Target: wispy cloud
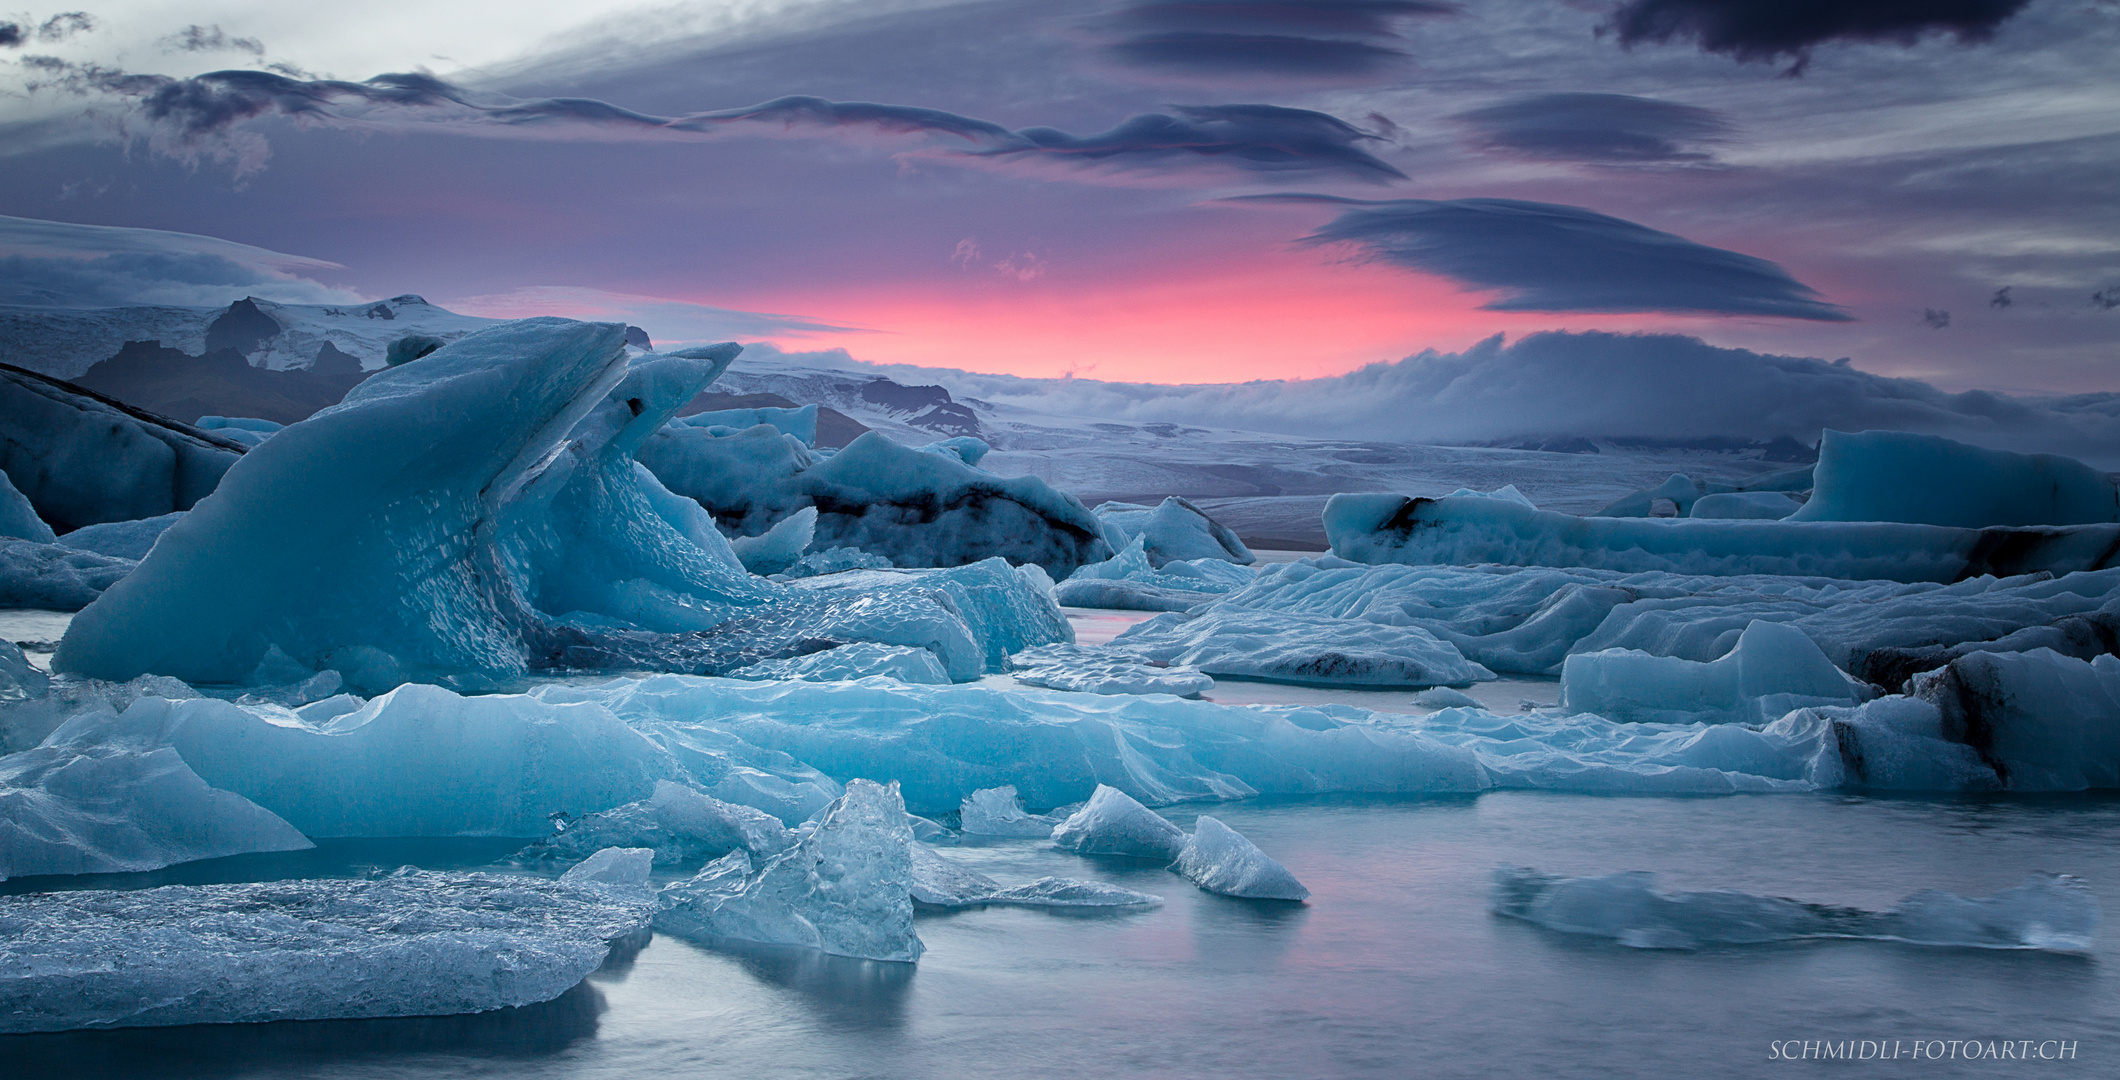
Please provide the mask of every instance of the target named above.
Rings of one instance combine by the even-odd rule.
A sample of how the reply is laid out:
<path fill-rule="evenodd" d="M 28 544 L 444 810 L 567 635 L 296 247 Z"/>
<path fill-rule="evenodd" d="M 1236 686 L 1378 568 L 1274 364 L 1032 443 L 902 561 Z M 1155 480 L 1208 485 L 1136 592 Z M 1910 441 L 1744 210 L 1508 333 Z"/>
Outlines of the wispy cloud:
<path fill-rule="evenodd" d="M 1155 73 L 1193 77 L 1282 78 L 1355 84 L 1394 73 L 1411 61 L 1396 30 L 1397 23 L 1406 18 L 1458 13 L 1459 5 L 1435 0 L 1194 0 L 1136 0 L 1116 6 L 1088 24 L 1103 54 L 1124 65 Z"/>
<path fill-rule="evenodd" d="M 1550 93 L 1517 98 L 1457 114 L 1452 118 L 1467 127 L 1475 144 L 1500 153 L 1530 158 L 1621 165 L 1658 164 L 1700 164 L 1712 160 L 1706 148 L 1729 137 L 1731 125 L 1714 110 L 1636 96 L 1600 93 Z"/>
<path fill-rule="evenodd" d="M 0 216 L 0 303 L 81 308 L 136 305 L 221 306 L 246 294 L 291 303 L 343 303 L 362 299 L 356 292 L 315 281 L 306 274 L 341 269 L 337 264 L 197 235 L 156 230 L 99 226 Z"/>
<path fill-rule="evenodd" d="M 591 320 L 622 321 L 644 328 L 659 347 L 667 344 L 727 340 L 733 338 L 799 338 L 811 335 L 865 332 L 865 328 L 833 324 L 803 316 L 746 311 L 690 302 L 586 287 L 544 285 L 517 288 L 501 293 L 450 300 L 445 306 L 469 314 L 494 318 L 523 318 L 548 315 Z"/>

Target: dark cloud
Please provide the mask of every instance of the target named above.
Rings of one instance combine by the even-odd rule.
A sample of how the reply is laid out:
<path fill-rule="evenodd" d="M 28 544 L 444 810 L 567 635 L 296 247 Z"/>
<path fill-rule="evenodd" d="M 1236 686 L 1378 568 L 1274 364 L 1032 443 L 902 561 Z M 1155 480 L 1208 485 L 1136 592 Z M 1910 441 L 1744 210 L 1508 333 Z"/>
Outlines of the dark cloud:
<path fill-rule="evenodd" d="M 315 121 L 453 123 L 474 127 L 528 129 L 635 137 L 702 135 L 738 124 L 942 136 L 972 144 L 944 152 L 953 157 L 1143 170 L 1210 161 L 1250 172 L 1288 171 L 1340 175 L 1377 183 L 1404 178 L 1400 171 L 1360 147 L 1379 138 L 1324 113 L 1265 105 L 1177 107 L 1176 115 L 1142 114 L 1099 134 L 1077 135 L 1045 126 L 1018 130 L 944 110 L 881 103 L 833 101 L 812 96 L 784 96 L 754 106 L 669 117 L 645 114 L 589 98 L 514 99 L 473 93 L 428 74 L 389 73 L 361 82 L 299 79 L 264 71 L 230 70 L 181 79 L 59 64 L 53 86 L 132 99 L 142 115 L 177 145 L 214 153 L 246 121 L 272 114 Z"/>
<path fill-rule="evenodd" d="M 1951 313 L 1947 310 L 1943 309 L 1925 308 L 1922 315 L 1922 322 L 1931 329 L 1938 330 L 1948 328 L 1951 323 Z"/>
<path fill-rule="evenodd" d="M 1183 75 L 1278 76 L 1362 81 L 1393 71 L 1412 59 L 1401 47 L 1394 25 L 1404 18 L 1458 13 L 1458 4 L 1417 0 L 1211 0 L 1203 2 L 1143 1 L 1119 5 L 1094 24 L 1105 54 L 1128 66 Z"/>
<path fill-rule="evenodd" d="M 0 47 L 19 47 L 26 41 L 26 34 L 24 29 L 20 24 L 12 22 L 0 22 Z"/>
<path fill-rule="evenodd" d="M 2013 286 L 2006 286 L 1997 289 L 1989 302 L 1991 307 L 2004 311 L 2014 305 L 2014 301 L 2011 294 Z"/>
<path fill-rule="evenodd" d="M 76 11 L 57 14 L 52 16 L 39 26 L 37 33 L 39 40 L 49 42 L 62 41 L 77 34 L 91 32 L 97 25 L 96 19 L 88 13 Z"/>
<path fill-rule="evenodd" d="M 1643 97 L 1596 93 L 1553 93 L 1520 98 L 1458 114 L 1453 118 L 1469 128 L 1475 142 L 1489 149 L 1523 157 L 1615 164 L 1703 163 L 1710 158 L 1701 147 L 1727 138 L 1731 127 L 1716 111 Z"/>
<path fill-rule="evenodd" d="M 262 57 L 265 51 L 262 41 L 253 37 L 230 37 L 218 25 L 204 26 L 193 24 L 160 42 L 164 47 L 174 51 L 205 52 L 239 51 Z"/>
<path fill-rule="evenodd" d="M 1472 288 L 1498 290 L 1504 296 L 1484 306 L 1489 310 L 1572 312 L 1664 312 L 1775 316 L 1824 321 L 1848 321 L 1851 317 L 1769 261 L 1697 243 L 1625 220 L 1570 206 L 1504 199 L 1366 201 L 1319 195 L 1260 195 L 1231 201 L 1317 202 L 1346 208 L 1337 218 L 1303 239 L 1310 244 L 1352 243 L 1374 258 L 1410 269 L 1445 276 Z"/>
<path fill-rule="evenodd" d="M 1889 42 L 1910 45 L 1928 34 L 1948 34 L 1967 44 L 1991 39 L 2000 24 L 2026 7 L 2031 0 L 1626 0 L 1602 29 L 1614 31 L 1622 45 L 1692 39 L 1706 51 L 1726 53 L 1742 61 L 1768 61 L 1785 56 L 1795 59 L 1800 70 L 1811 47 L 1829 41 Z"/>

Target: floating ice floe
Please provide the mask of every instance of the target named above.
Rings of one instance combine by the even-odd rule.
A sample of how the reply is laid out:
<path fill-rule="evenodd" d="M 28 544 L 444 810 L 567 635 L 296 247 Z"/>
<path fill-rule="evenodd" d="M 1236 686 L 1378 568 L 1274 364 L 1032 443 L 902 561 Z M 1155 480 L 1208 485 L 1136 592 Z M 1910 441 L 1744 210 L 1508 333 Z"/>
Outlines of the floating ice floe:
<path fill-rule="evenodd" d="M 1571 654 L 1562 667 L 1561 703 L 1564 708 L 1622 721 L 1768 723 L 1799 707 L 1826 705 L 1855 705 L 1867 691 L 1834 666 L 1803 631 L 1781 623 L 1754 621 L 1742 633 L 1732 651 L 1708 664 L 1624 649 Z"/>
<path fill-rule="evenodd" d="M 239 795 L 209 786 L 170 748 L 143 750 L 114 746 L 51 746 L 0 757 L 0 879 L 34 875 L 130 872 L 154 869 L 190 861 L 245 853 L 298 850 L 314 845 L 285 820 Z"/>
<path fill-rule="evenodd" d="M 1155 662 L 1190 666 L 1215 676 L 1232 676 L 1301 684 L 1343 686 L 1428 686 L 1470 683 L 1497 677 L 1492 671 L 1467 659 L 1457 648 L 1422 628 L 1217 605 L 1190 613 L 1166 613 L 1131 627 L 1113 640 L 1112 646 L 1133 651 Z"/>
<path fill-rule="evenodd" d="M 1993 526 L 2064 526 L 2120 521 L 2120 497 L 2112 477 L 2073 459 L 2049 454 L 2021 454 L 1987 449 L 1929 435 L 1895 431 L 1840 432 L 1828 429 L 1822 433 L 1813 496 L 1791 519 L 1798 521 L 1904 522 L 1975 529 Z"/>
<path fill-rule="evenodd" d="M 777 818 L 753 807 L 729 803 L 679 783 L 657 780 L 650 798 L 574 819 L 558 831 L 515 854 L 517 862 L 570 862 L 583 859 L 605 848 L 646 849 L 656 866 L 696 865 L 742 849 L 761 861 L 784 850 L 797 839 Z"/>
<path fill-rule="evenodd" d="M 1696 519 L 1747 520 L 1781 520 L 1789 517 L 1803 505 L 1783 492 L 1761 491 L 1757 492 L 1729 492 L 1704 495 L 1692 504 L 1688 517 Z"/>
<path fill-rule="evenodd" d="M 1163 898 L 1103 883 L 1048 876 L 1023 885 L 1005 887 L 989 877 L 955 863 L 920 842 L 911 845 L 912 898 L 924 905 L 953 908 L 987 905 L 1064 908 L 1119 908 L 1159 906 Z"/>
<path fill-rule="evenodd" d="M 1608 938 L 1634 948 L 1691 949 L 1724 945 L 1747 945 L 1807 939 L 1866 939 L 1945 947 L 2084 952 L 2090 950 L 2098 922 L 2098 905 L 2082 882 L 2066 875 L 2036 874 L 2023 884 L 1985 898 L 1969 898 L 1934 889 L 1916 893 L 1884 913 L 1727 891 L 1665 893 L 1655 890 L 1656 875 L 1644 871 L 1570 879 L 1521 868 L 1503 868 L 1494 874 L 1493 911 L 1561 932 Z"/>
<path fill-rule="evenodd" d="M 604 962 L 614 942 L 639 939 L 653 910 L 644 890 L 637 901 L 605 889 L 520 877 L 407 870 L 376 880 L 293 880 L 231 885 L 175 886 L 135 891 L 66 891 L 0 897 L 0 1033 L 301 1020 L 450 1015 L 526 1005 L 557 998 Z"/>
<path fill-rule="evenodd" d="M 1577 567 L 1632 572 L 1650 571 L 1717 576 L 1757 574 L 1946 583 L 1977 576 L 2096 570 L 2120 563 L 2120 524 L 1976 529 L 1885 522 L 1664 520 L 1618 517 L 1582 517 L 1529 509 L 1499 500 L 1338 494 L 1328 499 L 1323 523 L 1336 556 L 1368 563 Z"/>
<path fill-rule="evenodd" d="M 1113 558 L 1081 567 L 1054 588 L 1055 601 L 1068 606 L 1163 611 L 1183 611 L 1252 582 L 1255 572 L 1225 559 L 1170 560 L 1153 567 L 1144 547 L 1145 538 L 1136 536 Z"/>
<path fill-rule="evenodd" d="M 913 927 L 911 833 L 897 787 L 856 779 L 818 819 L 814 830 L 789 849 L 755 866 L 747 852 L 736 851 L 709 865 L 694 878 L 668 886 L 659 895 L 656 929 L 684 936 L 803 946 L 834 954 L 867 959 L 912 962 L 925 950 Z"/>
<path fill-rule="evenodd" d="M 879 645 L 865 642 L 839 646 L 803 656 L 762 662 L 731 672 L 731 677 L 745 679 L 799 679 L 815 681 L 831 681 L 883 676 L 909 683 L 944 684 L 951 682 L 949 675 L 932 652 L 924 649 Z"/>
<path fill-rule="evenodd" d="M 1302 901 L 1308 898 L 1309 892 L 1285 867 L 1262 852 L 1246 838 L 1211 816 L 1202 815 L 1195 821 L 1195 829 L 1171 868 L 1207 891 L 1242 898 Z"/>
<path fill-rule="evenodd" d="M 1027 649 L 1011 658 L 1012 675 L 1023 684 L 1051 689 L 1102 694 L 1172 694 L 1183 697 L 1195 697 L 1214 686 L 1213 679 L 1197 668 L 1184 665 L 1153 664 L 1140 654 L 1123 648 L 1058 644 Z"/>
<path fill-rule="evenodd" d="M 967 835 L 997 837 L 1048 837 L 1059 822 L 1051 816 L 1027 814 L 1014 786 L 978 790 L 965 797 L 960 806 L 960 832 Z"/>
<path fill-rule="evenodd" d="M 1114 501 L 1100 504 L 1094 511 L 1113 550 L 1122 550 L 1138 539 L 1144 546 L 1145 556 L 1152 567 L 1161 568 L 1172 562 L 1211 560 L 1248 566 L 1257 558 L 1236 534 L 1186 499 L 1172 495 L 1155 507 Z"/>
<path fill-rule="evenodd" d="M 1113 855 L 1152 859 L 1166 863 L 1175 862 L 1187 845 L 1188 837 L 1181 829 L 1118 789 L 1101 783 L 1086 803 L 1051 832 L 1054 845 L 1084 855 Z"/>
<path fill-rule="evenodd" d="M 746 573 L 701 506 L 666 489 L 632 455 L 670 415 L 716 377 L 737 350 L 733 345 L 627 360 L 622 326 L 535 318 L 484 330 L 363 381 L 341 404 L 287 428 L 243 457 L 208 501 L 168 529 L 135 572 L 74 621 L 53 662 L 59 669 L 118 681 L 148 671 L 203 683 L 250 683 L 273 651 L 310 671 L 340 670 L 354 689 L 371 694 L 408 680 L 454 680 L 459 687 L 486 688 L 534 669 L 577 668 L 723 671 L 815 650 L 816 642 L 860 641 L 928 648 L 960 679 L 998 665 L 1032 628 L 1011 625 L 1011 641 L 985 642 L 948 603 L 914 584 L 849 598 L 792 590 Z M 1003 592 L 1029 587 L 997 578 Z M 1019 601 L 1051 606 L 1042 594 Z"/>
<path fill-rule="evenodd" d="M 186 511 L 176 511 L 161 516 L 131 521 L 111 522 L 87 526 L 70 532 L 58 542 L 63 546 L 113 557 L 137 561 L 145 557 L 161 534 L 183 516 Z"/>
<path fill-rule="evenodd" d="M 0 537 L 0 608 L 30 608 L 76 612 L 94 602 L 104 591 L 133 571 L 137 564 L 132 560 L 85 551 L 64 545 Z"/>

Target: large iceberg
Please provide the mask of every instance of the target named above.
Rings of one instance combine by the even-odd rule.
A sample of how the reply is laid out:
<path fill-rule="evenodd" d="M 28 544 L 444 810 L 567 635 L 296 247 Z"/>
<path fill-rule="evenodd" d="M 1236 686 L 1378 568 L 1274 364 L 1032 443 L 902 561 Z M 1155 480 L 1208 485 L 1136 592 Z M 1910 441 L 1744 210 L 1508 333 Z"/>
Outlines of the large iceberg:
<path fill-rule="evenodd" d="M 1242 898 L 1301 901 L 1308 898 L 1310 892 L 1282 865 L 1266 855 L 1247 839 L 1211 816 L 1203 815 L 1196 820 L 1194 832 L 1180 852 L 1172 868 L 1206 891 Z"/>
<path fill-rule="evenodd" d="M 1935 436 L 1895 431 L 1840 432 L 1829 429 L 1823 432 L 1812 497 L 1791 519 L 1799 521 L 1904 522 L 1975 529 L 1993 526 L 2079 525 L 2120 521 L 2120 498 L 2113 477 L 2073 459 L 2047 454 L 2022 454 L 1986 449 Z"/>
<path fill-rule="evenodd" d="M 1890 911 L 1879 912 L 1729 891 L 1664 893 L 1656 890 L 1656 876 L 1645 871 L 1569 879 L 1518 867 L 1494 872 L 1493 911 L 1562 932 L 1607 938 L 1633 948 L 1690 949 L 1719 945 L 1751 945 L 1807 939 L 1866 939 L 1945 947 L 2088 952 L 2100 917 L 2097 903 L 2080 879 L 2043 873 L 1991 897 L 1969 898 L 1935 889 L 1915 893 Z"/>
<path fill-rule="evenodd" d="M 2120 657 L 2107 654 L 2088 662 L 2044 649 L 2021 653 L 1972 653 L 1911 681 L 1912 695 L 1936 707 L 1945 737 L 1972 747 L 2010 789 L 2021 791 L 2064 791 L 2120 788 Z"/>
<path fill-rule="evenodd" d="M 1256 557 L 1234 532 L 1182 497 L 1171 496 L 1155 507 L 1121 502 L 1103 502 L 1093 511 L 1113 549 L 1120 550 L 1139 539 L 1151 565 L 1159 568 L 1170 562 L 1209 559 L 1243 565 L 1254 563 Z"/>
<path fill-rule="evenodd" d="M 1100 784 L 1087 802 L 1051 832 L 1054 845 L 1082 854 L 1127 856 L 1152 859 L 1167 863 L 1176 861 L 1189 842 L 1186 834 L 1178 827 L 1116 788 Z"/>
<path fill-rule="evenodd" d="M 1006 653 L 981 640 L 943 600 L 913 587 L 885 596 L 840 597 L 789 589 L 746 573 L 699 504 L 668 491 L 632 457 L 638 447 L 735 356 L 735 345 L 627 360 L 623 326 L 533 318 L 484 330 L 363 381 L 341 404 L 285 429 L 244 457 L 211 496 L 165 532 L 138 569 L 74 621 L 53 662 L 60 669 L 116 680 L 151 671 L 201 683 L 245 683 L 272 654 L 310 670 L 339 669 L 354 688 L 372 694 L 407 680 L 450 680 L 475 689 L 547 668 L 642 668 L 718 672 L 854 640 L 931 648 L 958 679 L 976 676 L 981 651 L 996 669 Z"/>
<path fill-rule="evenodd" d="M 0 1033 L 473 1013 L 552 1000 L 603 964 L 614 942 L 636 938 L 647 926 L 651 906 L 605 889 L 519 877 L 406 870 L 375 880 L 296 880 L 251 884 L 166 887 L 135 891 L 67 891 L 0 897 Z"/>
<path fill-rule="evenodd" d="M 1216 606 L 1191 613 L 1167 613 L 1133 626 L 1113 640 L 1113 647 L 1134 651 L 1154 662 L 1192 666 L 1211 675 L 1242 677 L 1289 683 L 1341 686 L 1415 686 L 1455 685 L 1496 678 L 1492 671 L 1465 658 L 1458 649 L 1418 626 L 1395 626 L 1379 623 Z"/>
<path fill-rule="evenodd" d="M 1585 517 L 1531 509 L 1502 500 L 1461 497 L 1431 499 L 1382 494 L 1337 494 L 1328 499 L 1323 520 L 1334 555 L 1372 564 L 1542 566 L 1703 575 L 1777 575 L 1947 583 L 1978 576 L 2085 571 L 2120 565 L 2120 524 L 1978 529 L 1887 522 L 1722 520 Z"/>
<path fill-rule="evenodd" d="M 748 852 L 732 852 L 688 880 L 663 889 L 655 927 L 684 936 L 804 946 L 835 954 L 867 959 L 912 962 L 925 950 L 913 927 L 911 854 L 912 833 L 896 786 L 855 779 L 817 821 L 814 830 L 789 849 L 755 867 Z"/>
<path fill-rule="evenodd" d="M 314 845 L 284 820 L 239 795 L 210 787 L 170 748 L 143 750 L 118 746 L 51 746 L 0 757 L 0 880 L 29 875 L 103 873 L 150 870 L 189 861 L 246 853 L 303 849 Z"/>
<path fill-rule="evenodd" d="M 1821 705 L 1854 705 L 1863 695 L 1863 689 L 1835 667 L 1802 630 L 1779 623 L 1756 621 L 1746 627 L 1731 652 L 1708 664 L 1625 649 L 1612 649 L 1569 655 L 1562 667 L 1561 701 L 1565 708 L 1625 721 L 1769 723 L 1796 708 Z"/>

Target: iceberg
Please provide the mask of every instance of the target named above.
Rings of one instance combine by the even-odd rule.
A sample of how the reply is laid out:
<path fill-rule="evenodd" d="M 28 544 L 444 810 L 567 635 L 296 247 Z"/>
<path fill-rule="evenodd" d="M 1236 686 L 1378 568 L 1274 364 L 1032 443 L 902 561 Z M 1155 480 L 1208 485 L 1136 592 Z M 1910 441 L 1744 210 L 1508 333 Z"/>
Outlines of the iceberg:
<path fill-rule="evenodd" d="M 1420 627 L 1216 606 L 1191 614 L 1167 613 L 1135 625 L 1113 639 L 1112 646 L 1133 651 L 1155 662 L 1188 665 L 1215 676 L 1231 676 L 1300 684 L 1344 686 L 1426 686 L 1460 684 L 1496 678 L 1492 671 L 1467 659 L 1453 646 Z"/>
<path fill-rule="evenodd" d="M 79 550 L 69 546 L 0 537 L 0 608 L 29 608 L 75 612 L 93 603 L 103 592 L 132 572 L 137 565 L 133 560 Z"/>
<path fill-rule="evenodd" d="M 1170 560 L 1152 567 L 1143 537 L 1133 537 L 1116 556 L 1103 562 L 1083 566 L 1054 588 L 1055 601 L 1068 606 L 1163 611 L 1183 611 L 1252 582 L 1255 572 L 1223 559 Z"/>
<path fill-rule="evenodd" d="M 1138 908 L 1160 906 L 1162 898 L 1103 883 L 1056 877 L 1043 877 L 1031 883 L 1009 887 L 947 859 L 924 844 L 916 842 L 911 845 L 912 880 L 911 895 L 916 902 L 933 907 L 958 908 L 989 905 L 1058 908 Z"/>
<path fill-rule="evenodd" d="M 652 849 L 608 847 L 596 851 L 564 872 L 559 879 L 562 884 L 593 887 L 646 890 L 650 883 L 655 853 Z"/>
<path fill-rule="evenodd" d="M 1779 520 L 1788 518 L 1798 510 L 1802 504 L 1784 493 L 1771 491 L 1718 493 L 1705 495 L 1693 503 L 1688 516 L 1695 519 L 1749 520 Z"/>
<path fill-rule="evenodd" d="M 892 678 L 905 683 L 946 684 L 951 681 L 949 674 L 932 652 L 924 649 L 856 643 L 844 645 L 799 657 L 765 661 L 731 672 L 730 677 L 742 679 L 800 679 L 816 681 L 836 681 L 878 676 Z"/>
<path fill-rule="evenodd" d="M 1247 839 L 1209 815 L 1197 818 L 1194 832 L 1180 852 L 1172 868 L 1206 891 L 1240 898 L 1303 901 L 1310 893 L 1280 864 L 1263 853 Z"/>
<path fill-rule="evenodd" d="M 961 804 L 959 831 L 966 835 L 998 837 L 1049 837 L 1058 821 L 1050 816 L 1027 814 L 1014 786 L 1006 786 L 979 790 L 965 797 Z"/>
<path fill-rule="evenodd" d="M 1150 565 L 1159 569 L 1169 562 L 1208 559 L 1242 565 L 1255 563 L 1255 556 L 1235 533 L 1215 520 L 1183 497 L 1171 496 L 1153 508 L 1143 505 L 1119 502 L 1105 502 L 1093 510 L 1112 549 L 1121 551 L 1139 539 Z"/>
<path fill-rule="evenodd" d="M 375 880 L 294 880 L 232 885 L 174 886 L 134 891 L 68 891 L 0 897 L 0 1034 L 84 1029 L 463 1014 L 552 1000 L 602 965 L 613 945 L 645 930 L 651 906 L 608 890 L 522 877 L 406 870 Z"/>
<path fill-rule="evenodd" d="M 289 823 L 241 796 L 209 786 L 171 749 L 140 750 L 114 746 L 72 747 L 52 745 L 0 757 L 0 880 L 30 875 L 108 873 L 150 870 L 185 862 L 253 852 L 288 851 L 314 846 Z"/>
<path fill-rule="evenodd" d="M 189 509 L 215 489 L 222 476 L 243 455 L 244 447 L 210 432 L 139 410 L 76 385 L 9 365 L 0 365 L 0 466 L 42 522 L 61 534 L 90 524 L 146 518 Z"/>
<path fill-rule="evenodd" d="M 815 829 L 793 846 L 754 869 L 749 854 L 737 851 L 711 864 L 692 879 L 670 885 L 660 893 L 655 928 L 682 936 L 803 946 L 842 956 L 913 963 L 925 949 L 913 928 L 911 830 L 897 788 L 855 778 L 817 820 Z"/>
<path fill-rule="evenodd" d="M 1058 690 L 1103 694 L 1171 694 L 1182 697 L 1196 697 L 1214 686 L 1213 679 L 1195 667 L 1152 664 L 1140 654 L 1108 646 L 1056 644 L 1025 650 L 1011 659 L 1012 674 L 1021 684 Z"/>
<path fill-rule="evenodd" d="M 773 816 L 753 807 L 726 802 L 682 784 L 657 780 L 650 798 L 574 819 L 557 832 L 515 854 L 514 860 L 523 864 L 578 861 L 607 848 L 647 851 L 654 865 L 664 867 L 702 863 L 742 850 L 761 860 L 780 853 L 795 841 L 795 835 Z"/>
<path fill-rule="evenodd" d="M 1767 723 L 1803 706 L 1858 704 L 1862 689 L 1831 663 L 1803 631 L 1780 623 L 1756 621 L 1747 626 L 1729 654 L 1707 664 L 1620 648 L 1568 655 L 1562 667 L 1561 702 L 1565 708 L 1623 721 Z"/>
<path fill-rule="evenodd" d="M 1798 521 L 1901 522 L 1974 529 L 1996 526 L 2080 525 L 2120 521 L 2120 496 L 2113 477 L 2073 459 L 2047 454 L 2021 454 L 1982 448 L 1935 436 L 1896 431 L 1842 432 L 1828 429 L 1823 432 L 1812 498 L 1791 518 Z"/>
<path fill-rule="evenodd" d="M 49 525 L 39 518 L 33 506 L 15 487 L 4 471 L 0 471 L 0 538 L 14 538 L 42 544 L 56 543 L 56 537 Z"/>
<path fill-rule="evenodd" d="M 759 407 L 708 411 L 672 419 L 671 425 L 705 429 L 727 429 L 729 433 L 745 431 L 763 424 L 783 434 L 794 438 L 807 447 L 814 448 L 817 444 L 818 406 L 811 404 L 795 407 Z"/>
<path fill-rule="evenodd" d="M 2071 791 L 2120 789 L 2120 657 L 2108 654 L 2086 661 L 2058 654 L 2049 648 L 2019 653 L 1972 653 L 1910 680 L 1911 695 L 1936 707 L 1945 737 L 1972 747 L 2011 791 Z"/>
<path fill-rule="evenodd" d="M 806 507 L 782 519 L 761 535 L 740 537 L 730 542 L 732 551 L 748 572 L 763 576 L 783 572 L 796 564 L 813 541 L 817 514 L 814 507 Z"/>
<path fill-rule="evenodd" d="M 1809 939 L 1881 940 L 1942 947 L 2088 952 L 2100 917 L 2096 901 L 2081 881 L 2067 875 L 2035 874 L 2023 884 L 1990 897 L 1968 898 L 1934 889 L 1916 893 L 1888 912 L 1879 912 L 1729 891 L 1665 893 L 1657 891 L 1655 874 L 1638 872 L 1576 878 L 1558 877 L 1523 868 L 1504 868 L 1494 872 L 1493 911 L 1560 932 L 1608 938 L 1633 948 L 1692 949 L 1721 945 L 1749 945 Z"/>
<path fill-rule="evenodd" d="M 1175 862 L 1188 843 L 1188 836 L 1178 827 L 1116 788 L 1100 784 L 1085 805 L 1052 830 L 1051 837 L 1056 846 L 1085 855 L 1114 855 L 1152 859 L 1166 863 Z"/>
<path fill-rule="evenodd" d="M 200 417 L 196 426 L 203 430 L 212 432 L 224 438 L 241 444 L 247 448 L 253 448 L 286 426 L 282 423 L 256 418 L 209 415 Z"/>
<path fill-rule="evenodd" d="M 1887 522 L 1675 520 L 1616 517 L 1582 517 L 1530 509 L 1501 500 L 1337 494 L 1328 499 L 1323 522 L 1335 556 L 1371 564 L 1544 566 L 1699 575 L 1772 575 L 1951 583 L 1982 575 L 2061 574 L 2120 566 L 2120 524 L 1978 529 Z"/>
<path fill-rule="evenodd" d="M 1597 517 L 1675 517 L 1688 516 L 1696 503 L 1705 494 L 1701 485 L 1685 474 L 1674 474 L 1658 487 L 1631 494 L 1613 502 L 1590 516 Z M 1667 511 L 1660 514 L 1656 512 L 1660 502 L 1669 504 Z M 1532 505 L 1525 499 L 1524 506 Z"/>
<path fill-rule="evenodd" d="M 69 533 L 56 542 L 66 547 L 134 561 L 144 559 L 160 535 L 184 515 L 184 510 L 164 515 L 132 521 L 110 522 L 86 526 Z"/>

